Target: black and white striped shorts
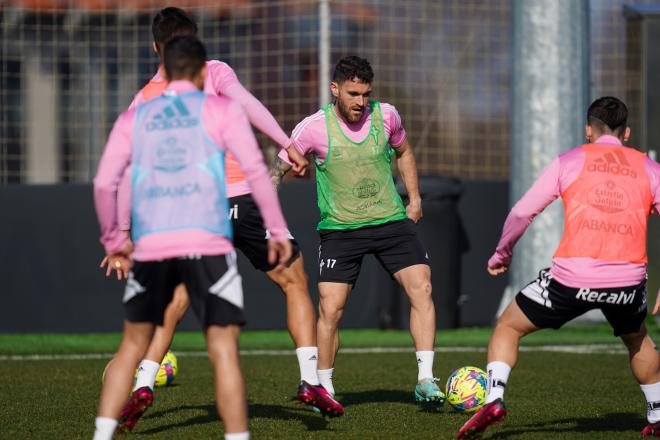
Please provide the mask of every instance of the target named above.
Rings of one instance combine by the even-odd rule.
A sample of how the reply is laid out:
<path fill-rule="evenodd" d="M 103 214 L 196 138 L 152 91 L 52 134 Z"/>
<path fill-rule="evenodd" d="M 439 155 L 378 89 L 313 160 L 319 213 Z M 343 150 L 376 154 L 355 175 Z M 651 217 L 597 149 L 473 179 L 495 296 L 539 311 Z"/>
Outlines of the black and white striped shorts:
<path fill-rule="evenodd" d="M 585 287 L 575 288 L 566 286 L 553 279 L 547 268 L 539 272 L 539 277 L 520 291 L 516 297 L 516 302 L 528 319 L 538 328 L 549 328 L 558 329 L 567 322 L 593 309 L 600 309 L 613 328 L 615 336 L 638 332 L 647 314 L 647 302 L 646 279 L 634 286 L 598 288 Z"/>
<path fill-rule="evenodd" d="M 244 325 L 244 321 L 242 280 L 236 265 L 236 254 L 233 252 L 227 255 L 209 256 L 192 255 L 184 257 L 144 262 L 136 261 L 129 275 L 123 300 L 126 319 L 131 322 L 150 322 L 162 326 L 165 310 L 172 299 L 174 290 L 181 282 L 185 285 L 193 310 L 205 329 L 211 325 Z"/>

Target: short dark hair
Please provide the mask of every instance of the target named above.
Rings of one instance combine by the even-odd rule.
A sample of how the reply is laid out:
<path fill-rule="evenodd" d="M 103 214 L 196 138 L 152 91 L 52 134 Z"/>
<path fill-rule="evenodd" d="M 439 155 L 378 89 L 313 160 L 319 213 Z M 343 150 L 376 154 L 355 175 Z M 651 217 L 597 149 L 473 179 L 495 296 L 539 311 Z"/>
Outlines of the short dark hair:
<path fill-rule="evenodd" d="M 627 126 L 628 110 L 626 106 L 622 101 L 615 97 L 607 96 L 596 99 L 590 106 L 587 115 L 589 125 L 594 126 L 601 131 L 609 131 L 619 136 L 623 134 Z"/>
<path fill-rule="evenodd" d="M 162 51 L 167 41 L 176 36 L 190 35 L 197 36 L 197 25 L 194 20 L 181 9 L 176 7 L 166 7 L 158 12 L 154 17 L 152 23 L 152 34 L 159 51 Z"/>
<path fill-rule="evenodd" d="M 163 61 L 164 67 L 168 80 L 183 79 L 191 79 L 195 77 L 204 66 L 207 58 L 207 52 L 202 42 L 196 36 L 179 36 L 171 39 L 166 43 L 163 52 Z"/>
<path fill-rule="evenodd" d="M 371 65 L 366 59 L 356 56 L 347 56 L 339 60 L 335 67 L 332 79 L 332 81 L 340 84 L 346 81 L 356 79 L 368 84 L 372 83 L 374 75 Z"/>

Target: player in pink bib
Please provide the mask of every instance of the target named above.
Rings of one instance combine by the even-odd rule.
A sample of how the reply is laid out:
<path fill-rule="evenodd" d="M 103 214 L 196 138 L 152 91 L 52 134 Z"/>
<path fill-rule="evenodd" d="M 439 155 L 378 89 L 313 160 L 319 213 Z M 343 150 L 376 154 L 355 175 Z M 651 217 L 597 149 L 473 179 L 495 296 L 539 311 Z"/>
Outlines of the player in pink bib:
<path fill-rule="evenodd" d="M 125 315 L 123 338 L 117 354 L 107 368 L 100 399 L 94 440 L 105 440 L 113 437 L 137 365 L 148 347 L 156 325 L 162 325 L 164 312 L 178 284 L 185 284 L 195 313 L 203 325 L 208 347 L 209 358 L 215 370 L 215 387 L 218 412 L 224 423 L 226 434 L 232 438 L 248 440 L 247 409 L 244 384 L 238 358 L 238 339 L 240 326 L 244 323 L 242 287 L 233 252 L 231 223 L 226 215 L 225 151 L 233 153 L 240 164 L 271 234 L 268 244 L 271 263 L 283 267 L 291 256 L 287 227 L 265 164 L 242 108 L 228 98 L 208 95 L 200 90 L 204 80 L 206 52 L 201 42 L 191 35 L 172 38 L 164 48 L 164 66 L 170 82 L 163 95 L 120 115 L 111 132 L 94 181 L 95 204 L 101 228 L 101 239 L 111 264 L 125 270 L 129 257 L 134 260 L 123 299 Z M 117 213 L 117 187 L 127 166 L 132 168 L 131 189 L 132 237 L 135 248 L 131 253 L 131 243 L 120 229 Z M 150 403 L 149 393 L 141 392 L 130 397 L 138 407 Z"/>
<path fill-rule="evenodd" d="M 523 289 L 498 320 L 488 347 L 488 391 L 486 403 L 458 432 L 458 439 L 472 438 L 506 417 L 507 413 L 503 398 L 510 372 L 517 362 L 519 341 L 523 336 L 544 328 L 556 328 L 592 309 L 600 309 L 629 351 L 632 372 L 647 400 L 647 418 L 649 423 L 642 431 L 642 436 L 660 436 L 660 356 L 647 332 L 644 321 L 647 314 L 646 271 L 646 236 L 648 215 L 660 211 L 660 166 L 641 152 L 622 145 L 631 136 L 627 123 L 628 111 L 624 103 L 613 97 L 602 97 L 589 106 L 586 134 L 589 143 L 556 157 L 525 195 L 515 204 L 505 222 L 502 235 L 495 252 L 488 262 L 488 272 L 494 276 L 505 273 L 510 265 L 515 244 L 535 217 L 560 196 L 564 205 L 564 231 L 562 240 L 553 258 L 551 268 L 541 271 L 538 278 Z"/>
<path fill-rule="evenodd" d="M 339 416 L 344 413 L 341 405 L 329 396 L 320 384 L 317 374 L 317 356 L 314 308 L 308 291 L 302 256 L 298 244 L 292 236 L 293 255 L 289 264 L 281 270 L 275 270 L 275 266 L 268 261 L 267 239 L 269 232 L 264 226 L 264 221 L 257 208 L 253 194 L 235 156 L 231 153 L 226 155 L 225 166 L 225 178 L 228 201 L 227 212 L 233 227 L 233 245 L 245 255 L 255 268 L 263 272 L 282 289 L 287 301 L 287 324 L 295 344 L 300 373 L 300 381 L 297 394 L 300 401 L 318 408 L 324 415 Z M 203 89 L 209 95 L 226 96 L 241 105 L 252 124 L 284 148 L 290 146 L 290 140 L 267 109 L 248 91 L 242 86 L 232 68 L 224 62 L 213 60 L 206 62 L 206 74 Z M 140 366 L 134 386 L 134 395 L 145 389 L 153 390 L 156 376 L 161 360 L 171 345 L 177 323 L 182 319 L 190 304 L 185 288 L 181 285 L 176 290 L 172 301 L 166 311 L 163 325 L 157 327 L 153 340 Z M 181 9 L 169 7 L 162 10 L 154 17 L 152 28 L 154 39 L 153 48 L 160 55 L 163 44 L 175 35 L 196 35 L 197 27 L 194 21 Z M 162 66 L 145 87 L 137 93 L 129 108 L 133 108 L 162 95 L 168 84 L 162 73 Z M 130 177 L 127 173 L 122 181 L 118 197 L 120 229 L 127 230 L 131 228 Z M 146 408 L 135 404 L 135 398 L 131 398 L 122 412 L 121 427 L 131 431 Z M 299 175 L 304 174 L 307 160 L 290 147 L 288 156 L 295 164 L 294 169 Z"/>

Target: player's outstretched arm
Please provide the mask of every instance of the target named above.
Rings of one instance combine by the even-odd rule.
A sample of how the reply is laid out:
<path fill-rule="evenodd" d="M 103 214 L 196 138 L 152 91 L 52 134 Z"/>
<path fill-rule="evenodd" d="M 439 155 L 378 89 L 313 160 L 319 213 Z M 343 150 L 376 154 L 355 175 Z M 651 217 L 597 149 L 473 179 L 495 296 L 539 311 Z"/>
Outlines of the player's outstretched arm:
<path fill-rule="evenodd" d="M 209 115 L 210 120 L 218 120 L 225 121 L 224 125 L 208 125 L 214 128 L 209 131 L 210 135 L 218 138 L 218 145 L 224 145 L 235 157 L 245 175 L 254 199 L 264 220 L 264 228 L 270 232 L 271 236 L 268 243 L 269 255 L 269 262 L 277 265 L 276 269 L 282 269 L 288 261 L 291 255 L 291 245 L 288 238 L 287 227 L 277 195 L 271 183 L 269 174 L 262 154 L 259 148 L 244 111 L 238 104 L 225 98 L 217 98 L 212 96 L 207 98 L 205 110 Z"/>
<path fill-rule="evenodd" d="M 260 131 L 266 135 L 283 148 L 288 148 L 291 143 L 289 138 L 279 125 L 275 118 L 265 106 L 236 79 L 230 86 L 222 89 L 221 93 L 229 97 L 241 105 L 247 116 L 250 123 Z"/>
<path fill-rule="evenodd" d="M 275 118 L 265 106 L 241 84 L 236 78 L 229 87 L 224 88 L 221 92 L 235 101 L 239 103 L 246 113 L 251 124 L 268 136 L 288 152 L 289 159 L 292 163 L 294 173 L 299 176 L 303 176 L 306 172 L 307 168 L 309 164 L 305 157 L 297 152 L 293 146 L 291 141 L 279 125 Z"/>
<path fill-rule="evenodd" d="M 560 196 L 560 163 L 559 158 L 555 158 L 546 168 L 541 175 L 519 201 L 512 208 L 505 221 L 500 239 L 495 251 L 488 264 L 489 270 L 495 268 L 497 263 L 508 267 L 511 261 L 515 244 L 520 239 L 535 217 Z"/>
<path fill-rule="evenodd" d="M 418 183 L 418 173 L 416 165 L 416 161 L 413 153 L 412 148 L 407 139 L 405 139 L 399 148 L 395 149 L 397 157 L 397 165 L 408 194 L 409 202 L 406 208 L 406 213 L 408 217 L 416 223 L 421 219 L 423 215 L 422 211 L 421 200 Z"/>
<path fill-rule="evenodd" d="M 283 161 L 280 157 L 276 157 L 273 163 L 270 168 L 270 174 L 272 183 L 276 190 L 278 190 L 281 183 L 283 177 L 293 166 Z M 290 150 L 295 150 L 295 148 L 291 148 Z"/>
<path fill-rule="evenodd" d="M 309 163 L 307 159 L 292 145 L 287 149 L 288 158 L 291 162 L 292 170 L 296 176 L 303 177 L 306 173 Z"/>
<path fill-rule="evenodd" d="M 489 263 L 487 269 L 488 273 L 492 276 L 497 276 L 502 274 L 508 271 L 508 265 L 503 264 L 501 263 L 497 263 L 491 267 Z"/>

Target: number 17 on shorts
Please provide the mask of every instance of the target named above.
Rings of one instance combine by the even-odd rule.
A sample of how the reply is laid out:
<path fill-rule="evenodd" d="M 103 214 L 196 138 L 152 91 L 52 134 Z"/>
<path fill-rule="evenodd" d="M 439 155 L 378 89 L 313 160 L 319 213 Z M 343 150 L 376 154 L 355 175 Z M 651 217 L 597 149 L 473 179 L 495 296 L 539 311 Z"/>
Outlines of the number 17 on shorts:
<path fill-rule="evenodd" d="M 319 275 L 321 275 L 324 268 L 325 266 L 329 269 L 335 268 L 333 267 L 335 266 L 337 259 L 327 258 L 325 259 L 320 259 L 319 270 Z"/>

